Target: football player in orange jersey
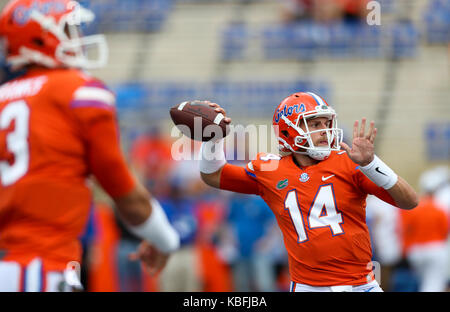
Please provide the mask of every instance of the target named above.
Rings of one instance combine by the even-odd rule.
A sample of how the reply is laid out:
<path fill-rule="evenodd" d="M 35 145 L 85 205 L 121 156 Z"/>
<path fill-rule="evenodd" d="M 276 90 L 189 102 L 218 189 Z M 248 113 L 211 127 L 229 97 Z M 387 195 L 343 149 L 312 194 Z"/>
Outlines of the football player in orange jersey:
<path fill-rule="evenodd" d="M 48 291 L 67 290 L 81 286 L 73 270 L 75 262 L 80 262 L 81 254 L 79 238 L 84 228 L 93 199 L 87 180 L 92 174 L 114 201 L 119 213 L 132 232 L 144 240 L 131 258 L 141 260 L 151 273 L 156 273 L 163 268 L 170 254 L 179 247 L 179 238 L 159 204 L 131 174 L 120 149 L 118 126 L 116 120 L 115 95 L 101 82 L 82 70 L 106 64 L 107 50 L 106 43 L 102 35 L 82 36 L 79 30 L 80 23 L 92 21 L 94 17 L 92 12 L 83 8 L 76 1 L 62 0 L 15 0 L 9 2 L 0 15 L 0 35 L 5 39 L 7 48 L 6 59 L 13 69 L 27 69 L 25 74 L 0 86 L 0 291 Z M 98 58 L 90 60 L 85 52 L 87 46 L 96 47 Z"/>
<path fill-rule="evenodd" d="M 281 229 L 288 256 L 292 291 L 382 291 L 374 277 L 371 260 L 372 255 L 370 238 L 365 218 L 365 202 L 368 194 L 372 194 L 402 209 L 413 209 L 417 204 L 417 195 L 411 186 L 384 163 L 374 153 L 374 142 L 377 131 L 372 121 L 366 133 L 366 118 L 362 119 L 360 128 L 358 120 L 354 123 L 352 148 L 342 142 L 342 130 L 337 127 L 336 112 L 319 96 L 310 92 L 299 92 L 286 97 L 276 109 L 273 119 L 273 124 L 278 137 L 280 151 L 283 156 L 261 153 L 244 168 L 226 163 L 223 147 L 223 139 L 202 143 L 200 169 L 203 181 L 213 187 L 236 192 L 260 195 L 272 210 Z M 209 104 L 224 115 L 225 110 L 215 103 Z M 230 123 L 231 119 L 226 117 L 225 121 Z"/>

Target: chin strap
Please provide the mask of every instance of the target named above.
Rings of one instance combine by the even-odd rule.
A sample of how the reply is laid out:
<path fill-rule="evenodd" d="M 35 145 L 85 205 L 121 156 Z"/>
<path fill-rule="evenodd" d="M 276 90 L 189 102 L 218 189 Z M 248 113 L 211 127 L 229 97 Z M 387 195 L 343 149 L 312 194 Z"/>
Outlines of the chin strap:
<path fill-rule="evenodd" d="M 328 158 L 331 152 L 331 150 L 326 150 L 322 151 L 318 150 L 314 150 L 308 149 L 306 152 L 307 155 L 312 158 L 316 160 L 324 160 Z"/>

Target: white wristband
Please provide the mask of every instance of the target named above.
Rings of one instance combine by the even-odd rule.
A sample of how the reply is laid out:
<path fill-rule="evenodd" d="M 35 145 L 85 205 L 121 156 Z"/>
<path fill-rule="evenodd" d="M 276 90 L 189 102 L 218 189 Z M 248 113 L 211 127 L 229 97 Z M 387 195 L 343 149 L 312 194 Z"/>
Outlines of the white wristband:
<path fill-rule="evenodd" d="M 396 173 L 390 168 L 380 159 L 375 155 L 373 161 L 366 166 L 360 166 L 361 172 L 369 178 L 373 182 L 378 186 L 382 187 L 387 190 L 391 188 L 397 183 L 398 177 Z"/>
<path fill-rule="evenodd" d="M 220 140 L 216 142 L 210 141 L 202 143 L 200 150 L 200 154 L 199 156 L 200 162 L 199 166 L 202 173 L 210 174 L 216 172 L 226 164 L 224 149 L 224 139 L 220 139 Z"/>
<path fill-rule="evenodd" d="M 169 253 L 179 249 L 180 241 L 179 235 L 171 225 L 168 220 L 166 215 L 163 209 L 159 203 L 154 197 L 150 200 L 152 207 L 152 214 L 142 224 L 135 226 L 127 225 L 128 229 L 135 235 L 154 244 L 159 250 L 165 253 Z"/>

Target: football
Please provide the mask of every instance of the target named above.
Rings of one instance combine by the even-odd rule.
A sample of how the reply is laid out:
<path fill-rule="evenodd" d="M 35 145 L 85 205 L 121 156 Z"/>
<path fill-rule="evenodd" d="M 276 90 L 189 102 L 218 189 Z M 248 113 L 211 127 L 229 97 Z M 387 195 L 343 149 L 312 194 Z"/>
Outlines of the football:
<path fill-rule="evenodd" d="M 223 138 L 229 133 L 229 125 L 224 120 L 225 116 L 221 113 L 216 112 L 214 107 L 209 106 L 208 102 L 196 100 L 194 101 L 185 101 L 171 108 L 170 113 L 171 118 L 174 123 L 183 134 L 194 140 L 206 142 L 214 138 L 218 139 Z"/>

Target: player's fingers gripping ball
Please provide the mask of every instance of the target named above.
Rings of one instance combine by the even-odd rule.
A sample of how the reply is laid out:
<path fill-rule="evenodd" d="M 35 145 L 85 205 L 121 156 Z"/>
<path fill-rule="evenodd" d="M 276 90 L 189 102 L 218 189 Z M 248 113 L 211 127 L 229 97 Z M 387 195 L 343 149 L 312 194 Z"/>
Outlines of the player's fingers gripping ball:
<path fill-rule="evenodd" d="M 227 136 L 230 130 L 229 125 L 232 119 L 226 117 L 225 110 L 215 103 L 204 101 L 194 100 L 196 101 L 185 101 L 175 106 L 170 109 L 170 114 L 173 122 L 183 134 L 192 139 L 198 141 L 206 142 L 212 140 L 217 141 Z"/>

